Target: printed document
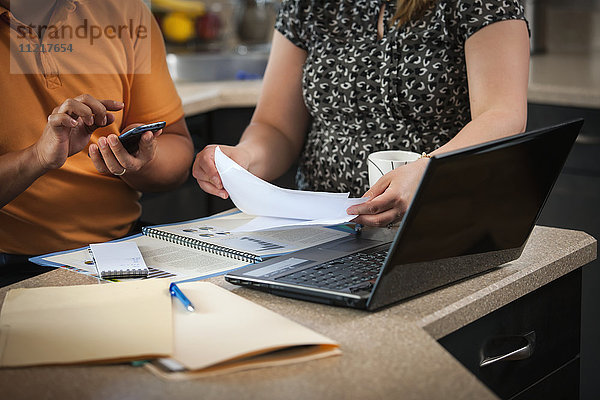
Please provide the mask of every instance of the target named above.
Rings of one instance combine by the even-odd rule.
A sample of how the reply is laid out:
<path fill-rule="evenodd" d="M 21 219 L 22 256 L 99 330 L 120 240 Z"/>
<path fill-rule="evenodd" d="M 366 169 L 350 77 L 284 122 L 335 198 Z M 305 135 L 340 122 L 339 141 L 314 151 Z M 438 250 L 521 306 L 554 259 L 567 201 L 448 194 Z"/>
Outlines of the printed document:
<path fill-rule="evenodd" d="M 356 217 L 347 214 L 346 209 L 353 205 L 364 203 L 369 198 L 349 198 L 349 193 L 334 193 L 303 191 L 280 188 L 255 176 L 229 158 L 217 147 L 215 151 L 215 163 L 223 184 L 235 206 L 246 214 L 258 217 L 268 217 L 268 219 L 257 218 L 248 226 L 239 227 L 237 231 L 248 231 L 294 225 L 334 225 L 348 222 Z"/>

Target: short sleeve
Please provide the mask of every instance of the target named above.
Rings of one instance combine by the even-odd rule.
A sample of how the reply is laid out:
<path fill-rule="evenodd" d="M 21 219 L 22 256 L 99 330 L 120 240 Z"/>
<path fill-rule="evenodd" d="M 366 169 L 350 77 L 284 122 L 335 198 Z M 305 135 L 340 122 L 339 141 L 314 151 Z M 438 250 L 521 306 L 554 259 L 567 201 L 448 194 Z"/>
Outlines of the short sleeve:
<path fill-rule="evenodd" d="M 455 14 L 456 21 L 459 21 L 458 29 L 459 37 L 463 42 L 479 30 L 486 26 L 499 21 L 519 19 L 525 20 L 524 9 L 520 0 L 458 0 L 456 5 Z"/>
<path fill-rule="evenodd" d="M 155 19 L 150 15 L 150 27 L 151 31 L 149 47 L 141 43 L 135 47 L 134 66 L 135 73 L 131 76 L 127 113 L 124 117 L 123 127 L 133 123 L 142 123 L 160 121 L 166 121 L 168 125 L 178 120 L 184 116 L 181 100 L 177 92 L 169 72 L 166 61 L 166 52 L 161 32 Z M 145 6 L 141 5 L 143 13 L 150 13 Z"/>
<path fill-rule="evenodd" d="M 309 11 L 311 7 L 306 1 L 300 0 L 283 0 L 275 24 L 275 29 L 279 32 L 296 46 L 304 50 L 307 50 L 307 25 Z"/>

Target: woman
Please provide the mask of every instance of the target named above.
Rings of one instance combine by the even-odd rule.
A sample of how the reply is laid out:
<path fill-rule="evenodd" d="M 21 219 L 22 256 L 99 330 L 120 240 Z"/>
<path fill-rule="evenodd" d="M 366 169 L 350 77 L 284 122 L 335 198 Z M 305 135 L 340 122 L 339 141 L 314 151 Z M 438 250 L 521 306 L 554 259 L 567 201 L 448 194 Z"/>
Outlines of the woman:
<path fill-rule="evenodd" d="M 294 0 L 283 2 L 277 23 L 261 95 L 254 114 L 238 145 L 233 147 L 221 146 L 224 152 L 255 175 L 268 180 L 282 175 L 300 154 L 297 182 L 300 189 L 345 192 L 371 197 L 368 202 L 348 209 L 349 214 L 358 215 L 354 222 L 376 226 L 385 226 L 399 221 L 406 210 L 428 161 L 426 157 L 388 173 L 369 189 L 366 159 L 371 152 L 390 149 L 402 149 L 433 155 L 522 132 L 525 128 L 529 54 L 528 30 L 519 0 L 400 0 L 396 2 L 379 0 L 341 0 L 335 1 Z M 227 198 L 214 164 L 214 146 L 208 146 L 196 156 L 193 173 L 202 189 L 212 194 Z"/>

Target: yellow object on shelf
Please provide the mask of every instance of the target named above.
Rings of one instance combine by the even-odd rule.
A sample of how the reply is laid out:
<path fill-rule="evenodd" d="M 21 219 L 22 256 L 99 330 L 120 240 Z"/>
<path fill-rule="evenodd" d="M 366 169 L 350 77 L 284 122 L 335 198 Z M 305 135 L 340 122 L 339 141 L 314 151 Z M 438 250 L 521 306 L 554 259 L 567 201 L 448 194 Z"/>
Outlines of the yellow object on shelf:
<path fill-rule="evenodd" d="M 161 25 L 164 36 L 169 40 L 174 42 L 183 43 L 193 38 L 195 33 L 194 19 L 187 14 L 182 12 L 173 12 L 168 14 L 163 19 L 162 17 Z"/>
<path fill-rule="evenodd" d="M 203 2 L 194 0 L 152 0 L 152 8 L 158 10 L 168 12 L 179 12 L 184 13 L 193 14 L 192 17 L 200 16 L 204 14 L 206 10 L 206 8 Z"/>

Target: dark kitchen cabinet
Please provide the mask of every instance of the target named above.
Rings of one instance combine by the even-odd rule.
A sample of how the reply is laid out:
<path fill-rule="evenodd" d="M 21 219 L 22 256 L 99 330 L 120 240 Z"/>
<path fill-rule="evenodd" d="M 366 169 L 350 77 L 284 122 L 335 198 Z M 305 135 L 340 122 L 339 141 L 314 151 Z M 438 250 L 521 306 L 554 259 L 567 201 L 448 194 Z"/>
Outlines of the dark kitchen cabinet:
<path fill-rule="evenodd" d="M 579 395 L 581 268 L 570 273 L 520 298 L 439 340 L 441 344 L 468 369 L 502 399 L 566 399 L 577 399 Z M 513 359 L 505 356 L 511 354 Z"/>

